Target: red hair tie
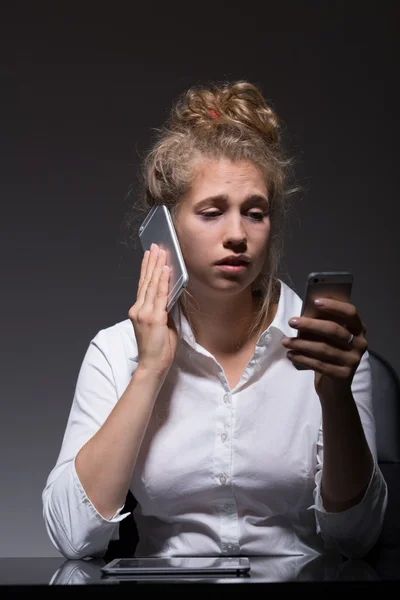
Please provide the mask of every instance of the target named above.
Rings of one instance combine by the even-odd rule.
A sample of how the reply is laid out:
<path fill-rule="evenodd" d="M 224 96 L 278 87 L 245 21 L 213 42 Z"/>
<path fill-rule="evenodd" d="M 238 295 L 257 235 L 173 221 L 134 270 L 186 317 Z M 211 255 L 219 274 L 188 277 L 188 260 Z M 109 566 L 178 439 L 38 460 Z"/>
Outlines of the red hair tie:
<path fill-rule="evenodd" d="M 215 118 L 215 119 L 219 117 L 219 116 L 215 110 L 214 109 L 210 109 L 209 111 L 212 117 Z"/>

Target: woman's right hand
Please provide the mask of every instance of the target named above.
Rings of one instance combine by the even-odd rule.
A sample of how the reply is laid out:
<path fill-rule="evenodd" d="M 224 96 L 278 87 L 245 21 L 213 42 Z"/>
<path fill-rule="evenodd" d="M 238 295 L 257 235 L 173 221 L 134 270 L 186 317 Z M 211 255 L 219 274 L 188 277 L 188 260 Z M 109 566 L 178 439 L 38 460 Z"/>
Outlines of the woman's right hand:
<path fill-rule="evenodd" d="M 168 285 L 170 272 L 169 267 L 165 266 L 166 253 L 153 243 L 150 251 L 145 252 L 142 262 L 136 302 L 129 310 L 128 315 L 133 325 L 138 346 L 139 365 L 142 369 L 161 377 L 165 377 L 173 362 L 178 344 L 178 334 L 173 319 L 166 309 L 168 296 Z"/>

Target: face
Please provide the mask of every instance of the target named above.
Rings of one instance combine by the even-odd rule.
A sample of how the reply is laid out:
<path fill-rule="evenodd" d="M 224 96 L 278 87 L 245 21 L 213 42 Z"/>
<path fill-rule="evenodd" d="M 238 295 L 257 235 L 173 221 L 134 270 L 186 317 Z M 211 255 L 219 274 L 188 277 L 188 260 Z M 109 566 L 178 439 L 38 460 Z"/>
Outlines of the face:
<path fill-rule="evenodd" d="M 218 160 L 202 159 L 196 163 L 194 181 L 189 191 L 182 200 L 176 219 L 176 228 L 190 280 L 188 288 L 192 293 L 197 291 L 207 295 L 211 293 L 236 294 L 250 288 L 262 269 L 267 251 L 270 235 L 270 221 L 268 211 L 268 193 L 265 178 L 259 169 L 250 162 L 234 162 L 223 158 Z M 235 267 L 215 264 L 227 257 L 233 255 L 237 257 L 244 254 L 248 261 L 245 266 Z"/>

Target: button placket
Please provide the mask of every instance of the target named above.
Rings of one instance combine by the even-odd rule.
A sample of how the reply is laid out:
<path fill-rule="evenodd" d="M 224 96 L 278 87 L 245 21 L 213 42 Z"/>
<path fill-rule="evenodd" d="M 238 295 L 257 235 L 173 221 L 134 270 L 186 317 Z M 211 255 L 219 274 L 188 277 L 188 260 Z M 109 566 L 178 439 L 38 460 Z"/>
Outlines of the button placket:
<path fill-rule="evenodd" d="M 230 393 L 226 393 L 225 395 L 224 393 L 223 399 L 224 403 L 228 405 L 231 404 L 231 395 Z"/>
<path fill-rule="evenodd" d="M 217 411 L 217 416 L 216 433 L 217 437 L 215 449 L 216 452 L 214 465 L 216 469 L 215 473 L 218 477 L 219 491 L 220 542 L 221 552 L 226 555 L 234 555 L 240 553 L 238 533 L 238 517 L 232 485 L 232 433 L 234 413 L 233 395 L 231 391 L 223 394 L 221 402 Z"/>

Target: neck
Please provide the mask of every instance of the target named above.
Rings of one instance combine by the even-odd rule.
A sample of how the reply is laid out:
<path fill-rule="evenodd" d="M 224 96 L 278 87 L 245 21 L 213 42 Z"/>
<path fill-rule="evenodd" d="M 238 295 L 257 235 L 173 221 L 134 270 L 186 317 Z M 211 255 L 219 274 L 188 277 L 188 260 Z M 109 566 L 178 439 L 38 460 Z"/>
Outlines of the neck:
<path fill-rule="evenodd" d="M 195 301 L 191 298 L 185 300 L 183 304 L 183 310 L 192 328 L 196 341 L 210 352 L 219 355 L 223 354 L 228 355 L 239 351 L 256 336 L 257 332 L 249 336 L 249 331 L 254 320 L 257 308 L 259 304 L 259 299 L 253 295 L 249 289 L 245 294 L 216 301 L 196 295 Z"/>

